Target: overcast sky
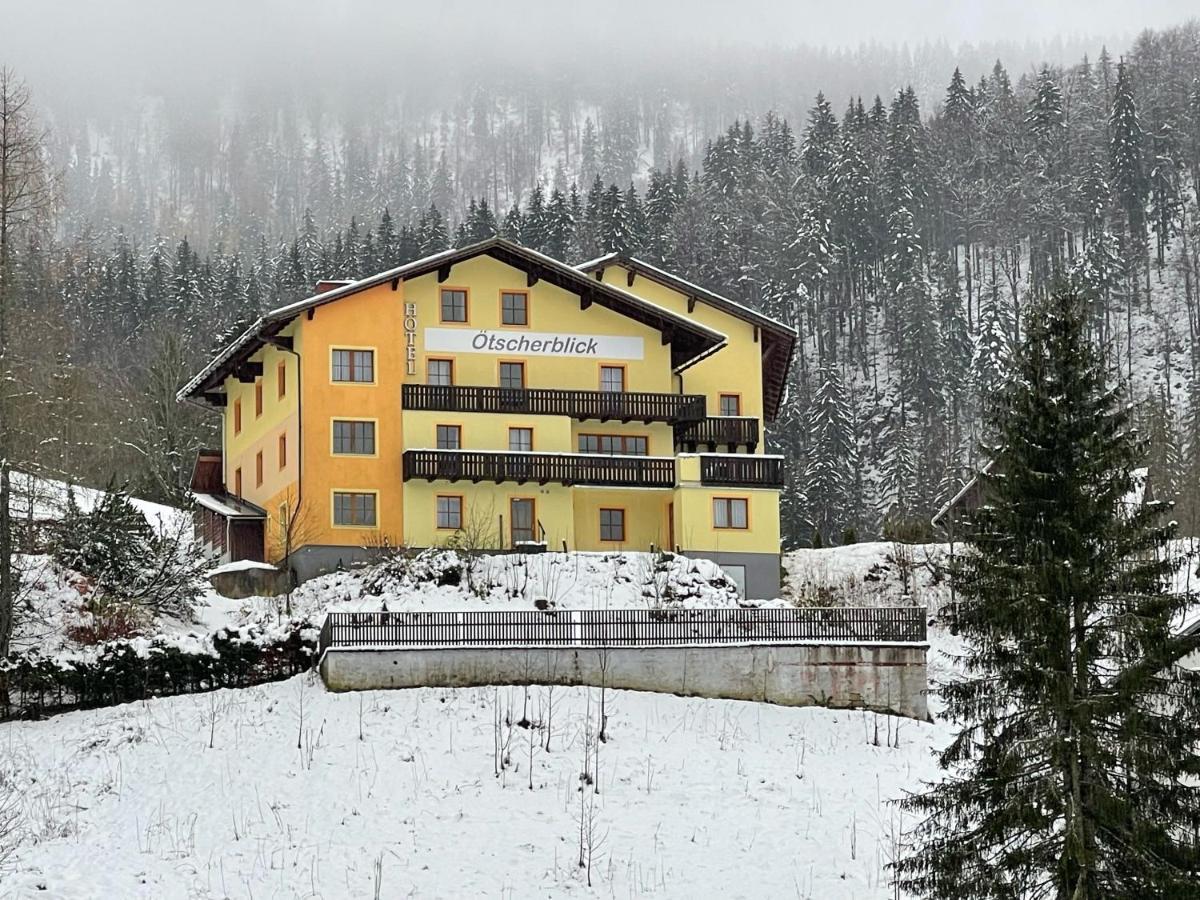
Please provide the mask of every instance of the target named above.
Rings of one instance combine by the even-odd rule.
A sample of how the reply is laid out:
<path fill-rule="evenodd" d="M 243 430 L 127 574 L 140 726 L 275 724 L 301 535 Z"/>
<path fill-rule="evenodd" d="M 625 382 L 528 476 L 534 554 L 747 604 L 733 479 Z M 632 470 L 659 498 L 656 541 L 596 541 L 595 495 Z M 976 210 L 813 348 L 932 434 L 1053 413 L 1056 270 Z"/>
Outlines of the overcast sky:
<path fill-rule="evenodd" d="M 1200 13 L 1197 0 L 1093 0 L 1010 2 L 951 0 L 627 0 L 331 0 L 0 0 L 0 61 L 14 66 L 47 97 L 71 96 L 80 105 L 148 92 L 173 91 L 175 96 L 212 95 L 211 86 L 237 74 L 244 83 L 336 81 L 339 74 L 351 83 L 393 82 L 421 91 L 436 83 L 443 73 L 477 64 L 487 74 L 511 59 L 514 69 L 529 69 L 539 80 L 555 77 L 562 59 L 586 73 L 619 73 L 652 59 L 659 66 L 682 54 L 702 72 L 705 54 L 745 54 L 745 46 L 855 48 L 865 44 L 969 43 L 1013 63 L 1017 71 L 1040 62 L 1072 62 L 1104 43 L 1117 54 L 1126 49 L 1140 30 L 1178 24 Z M 1011 42 L 1029 42 L 1028 53 L 1013 52 Z M 1055 45 L 1058 36 L 1071 46 Z"/>
<path fill-rule="evenodd" d="M 1200 11 L 1195 0 L 1091 0 L 1012 2 L 949 0 L 590 0 L 581 3 L 565 0 L 335 0 L 0 0 L 0 47 L 8 51 L 37 40 L 40 52 L 56 54 L 59 48 L 83 47 L 89 54 L 139 46 L 154 54 L 166 42 L 189 51 L 198 44 L 235 44 L 244 49 L 281 40 L 300 47 L 356 40 L 370 46 L 386 45 L 387 39 L 418 34 L 431 41 L 445 40 L 450 49 L 459 30 L 475 38 L 518 41 L 522 35 L 559 35 L 573 39 L 634 40 L 674 35 L 696 39 L 853 47 L 865 42 L 895 43 L 945 39 L 951 43 L 1049 38 L 1055 36 L 1132 36 L 1142 29 L 1182 22 Z"/>

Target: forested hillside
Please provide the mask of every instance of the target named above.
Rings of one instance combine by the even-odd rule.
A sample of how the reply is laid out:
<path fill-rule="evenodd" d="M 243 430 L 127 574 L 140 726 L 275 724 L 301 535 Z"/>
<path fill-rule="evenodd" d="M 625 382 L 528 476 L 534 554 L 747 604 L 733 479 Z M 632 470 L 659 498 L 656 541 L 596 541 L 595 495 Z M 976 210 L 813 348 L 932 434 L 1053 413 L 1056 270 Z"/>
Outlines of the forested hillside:
<path fill-rule="evenodd" d="M 1094 303 L 1094 327 L 1132 387 L 1153 440 L 1152 471 L 1159 496 L 1184 492 L 1180 521 L 1192 528 L 1200 482 L 1200 208 L 1200 27 L 1193 25 L 1141 36 L 1126 53 L 1012 74 L 999 62 L 978 79 L 951 68 L 893 93 L 858 96 L 844 66 L 815 99 L 772 80 L 773 54 L 763 54 L 757 75 L 776 112 L 709 90 L 707 107 L 682 79 L 591 105 L 565 86 L 557 107 L 544 89 L 498 96 L 483 83 L 410 129 L 395 109 L 320 132 L 290 99 L 222 129 L 170 128 L 181 111 L 144 109 L 129 128 L 44 111 L 63 200 L 52 221 L 23 233 L 11 250 L 18 382 L 18 464 L 101 484 L 115 474 L 145 497 L 178 500 L 195 446 L 213 439 L 211 418 L 174 400 L 175 389 L 217 345 L 266 308 L 306 295 L 318 279 L 358 277 L 497 232 L 574 263 L 614 250 L 631 252 L 793 324 L 803 333 L 784 413 L 769 438 L 790 463 L 784 530 L 793 546 L 921 527 L 978 463 L 980 403 L 1005 376 L 1008 349 L 1020 334 L 1022 309 L 1060 277 L 1073 277 Z"/>

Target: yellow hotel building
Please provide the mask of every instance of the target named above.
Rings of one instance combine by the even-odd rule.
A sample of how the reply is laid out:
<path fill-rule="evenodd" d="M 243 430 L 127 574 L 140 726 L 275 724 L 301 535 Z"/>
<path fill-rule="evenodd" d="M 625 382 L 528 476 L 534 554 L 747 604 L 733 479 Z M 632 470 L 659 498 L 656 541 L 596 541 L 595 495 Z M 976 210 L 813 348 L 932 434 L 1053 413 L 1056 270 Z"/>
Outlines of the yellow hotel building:
<path fill-rule="evenodd" d="M 197 534 L 219 560 L 258 559 L 288 565 L 300 580 L 359 560 L 384 544 L 420 547 L 456 545 L 473 550 L 673 550 L 717 562 L 754 598 L 775 596 L 779 588 L 781 458 L 764 453 L 763 428 L 778 412 L 796 335 L 789 327 L 642 262 L 614 255 L 574 267 L 499 238 L 428 257 L 356 282 L 323 282 L 314 296 L 263 315 L 180 390 L 179 399 L 205 404 L 222 415 L 222 448 L 200 453 L 193 476 Z"/>

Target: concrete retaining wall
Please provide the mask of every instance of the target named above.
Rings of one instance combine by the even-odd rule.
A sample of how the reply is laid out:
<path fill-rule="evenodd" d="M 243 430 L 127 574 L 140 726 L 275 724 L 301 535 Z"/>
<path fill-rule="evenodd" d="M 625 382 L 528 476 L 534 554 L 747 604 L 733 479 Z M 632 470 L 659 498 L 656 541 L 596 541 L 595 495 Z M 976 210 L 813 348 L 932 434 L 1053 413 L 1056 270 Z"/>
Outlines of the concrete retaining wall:
<path fill-rule="evenodd" d="M 319 669 L 330 691 L 423 687 L 457 687 L 497 685 L 586 685 L 704 697 L 748 700 L 782 705 L 866 709 L 926 719 L 926 645 L 909 644 L 780 644 L 764 645 L 593 648 L 589 647 L 356 649 L 330 648 L 323 656 Z"/>

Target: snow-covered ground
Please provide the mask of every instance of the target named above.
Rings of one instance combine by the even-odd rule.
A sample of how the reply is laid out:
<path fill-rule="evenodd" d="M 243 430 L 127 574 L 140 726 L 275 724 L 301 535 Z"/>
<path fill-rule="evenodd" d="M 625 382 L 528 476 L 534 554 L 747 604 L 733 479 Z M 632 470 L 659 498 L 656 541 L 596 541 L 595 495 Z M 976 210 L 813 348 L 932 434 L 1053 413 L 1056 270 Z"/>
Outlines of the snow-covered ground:
<path fill-rule="evenodd" d="M 69 491 L 74 493 L 76 503 L 82 511 L 90 511 L 105 495 L 105 491 L 78 485 L 71 485 L 66 482 L 33 476 L 20 472 L 14 472 L 12 476 L 12 493 L 10 507 L 18 522 L 27 517 L 40 521 L 58 520 L 66 506 Z M 173 531 L 188 526 L 191 520 L 189 513 L 184 510 L 132 497 L 130 503 L 143 514 L 152 526 Z"/>
<path fill-rule="evenodd" d="M 173 698 L 0 726 L 0 789 L 15 813 L 22 842 L 2 878 L 5 897 L 126 898 L 589 896 L 891 898 L 885 865 L 895 855 L 902 814 L 889 801 L 936 773 L 931 752 L 947 738 L 943 727 L 869 714 L 620 692 L 607 694 L 608 740 L 599 744 L 598 789 L 581 783 L 587 730 L 595 731 L 599 690 L 532 688 L 506 688 L 329 694 L 310 675 L 263 687 Z M 581 801 L 585 831 L 592 834 L 592 888 L 579 866 Z M 509 766 L 496 775 L 496 717 Z"/>

